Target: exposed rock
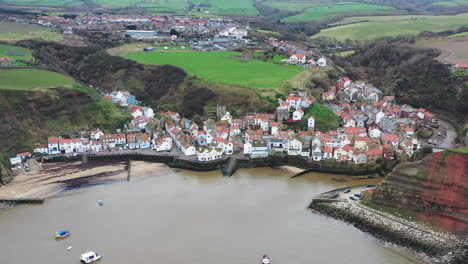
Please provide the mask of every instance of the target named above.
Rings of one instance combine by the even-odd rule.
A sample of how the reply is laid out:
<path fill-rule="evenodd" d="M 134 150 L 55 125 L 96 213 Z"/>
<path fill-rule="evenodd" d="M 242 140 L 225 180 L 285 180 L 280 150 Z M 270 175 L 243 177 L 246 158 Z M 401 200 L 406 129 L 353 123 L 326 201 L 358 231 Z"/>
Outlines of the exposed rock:
<path fill-rule="evenodd" d="M 431 154 L 422 160 L 417 162 L 400 164 L 395 168 L 375 190 L 372 197 L 372 201 L 379 204 L 400 208 L 411 209 L 417 212 L 419 217 L 431 221 L 444 228 L 462 235 L 466 235 L 468 230 L 468 154 L 464 154 L 451 151 L 445 151 Z"/>

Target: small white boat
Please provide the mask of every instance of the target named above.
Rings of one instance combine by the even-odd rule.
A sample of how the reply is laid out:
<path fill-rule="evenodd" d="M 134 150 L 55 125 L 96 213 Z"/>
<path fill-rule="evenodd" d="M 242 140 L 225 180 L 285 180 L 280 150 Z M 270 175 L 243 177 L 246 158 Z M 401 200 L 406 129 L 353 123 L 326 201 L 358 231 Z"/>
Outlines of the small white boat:
<path fill-rule="evenodd" d="M 264 255 L 262 259 L 262 264 L 269 264 L 270 263 L 270 259 L 269 259 L 268 255 Z"/>
<path fill-rule="evenodd" d="M 98 200 L 98 204 L 101 206 L 103 206 L 104 203 L 103 200 Z"/>
<path fill-rule="evenodd" d="M 96 261 L 100 259 L 101 259 L 102 256 L 95 252 L 91 251 L 90 251 L 81 255 L 80 261 L 86 263 L 91 263 Z"/>

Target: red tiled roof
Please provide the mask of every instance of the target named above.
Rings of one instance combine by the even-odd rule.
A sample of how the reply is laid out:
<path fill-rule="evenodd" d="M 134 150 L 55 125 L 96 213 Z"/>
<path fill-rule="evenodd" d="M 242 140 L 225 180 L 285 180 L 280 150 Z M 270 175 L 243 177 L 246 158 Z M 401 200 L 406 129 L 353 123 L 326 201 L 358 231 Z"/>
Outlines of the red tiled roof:
<path fill-rule="evenodd" d="M 382 149 L 381 149 L 378 147 L 372 149 L 371 150 L 365 151 L 366 156 L 381 155 L 382 155 Z"/>
<path fill-rule="evenodd" d="M 345 133 L 348 134 L 355 134 L 366 133 L 366 131 L 364 127 L 345 127 Z"/>
<path fill-rule="evenodd" d="M 381 136 L 383 141 L 385 142 L 394 141 L 399 141 L 399 137 L 395 134 L 385 134 Z"/>
<path fill-rule="evenodd" d="M 49 137 L 48 140 L 48 144 L 58 144 L 59 140 L 59 138 L 57 137 Z"/>
<path fill-rule="evenodd" d="M 298 97 L 290 96 L 286 98 L 286 100 L 295 101 L 300 100 L 300 97 Z"/>
<path fill-rule="evenodd" d="M 353 140 L 358 141 L 364 141 L 369 142 L 372 140 L 368 137 L 357 137 Z"/>

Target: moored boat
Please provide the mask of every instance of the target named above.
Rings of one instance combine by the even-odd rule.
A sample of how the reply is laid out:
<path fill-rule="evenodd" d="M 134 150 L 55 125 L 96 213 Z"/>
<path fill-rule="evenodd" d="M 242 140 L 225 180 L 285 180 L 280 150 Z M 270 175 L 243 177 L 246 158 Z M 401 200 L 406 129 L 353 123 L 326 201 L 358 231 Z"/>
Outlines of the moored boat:
<path fill-rule="evenodd" d="M 102 256 L 95 252 L 91 251 L 90 251 L 81 255 L 80 261 L 86 263 L 91 263 L 96 261 L 100 259 L 101 259 Z"/>
<path fill-rule="evenodd" d="M 63 238 L 69 235 L 70 234 L 69 230 L 64 230 L 56 232 L 55 237 L 56 238 Z"/>
<path fill-rule="evenodd" d="M 270 257 L 269 259 L 268 255 L 264 255 L 262 259 L 262 264 L 269 264 L 270 262 Z"/>

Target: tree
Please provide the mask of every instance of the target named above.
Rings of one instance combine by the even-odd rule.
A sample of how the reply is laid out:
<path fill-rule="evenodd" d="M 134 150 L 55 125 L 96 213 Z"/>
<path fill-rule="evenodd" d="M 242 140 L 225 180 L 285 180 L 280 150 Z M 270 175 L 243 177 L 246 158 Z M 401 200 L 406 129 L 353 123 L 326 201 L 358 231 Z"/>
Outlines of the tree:
<path fill-rule="evenodd" d="M 170 35 L 176 35 L 178 37 L 179 36 L 179 32 L 177 30 L 173 29 L 170 30 Z"/>

